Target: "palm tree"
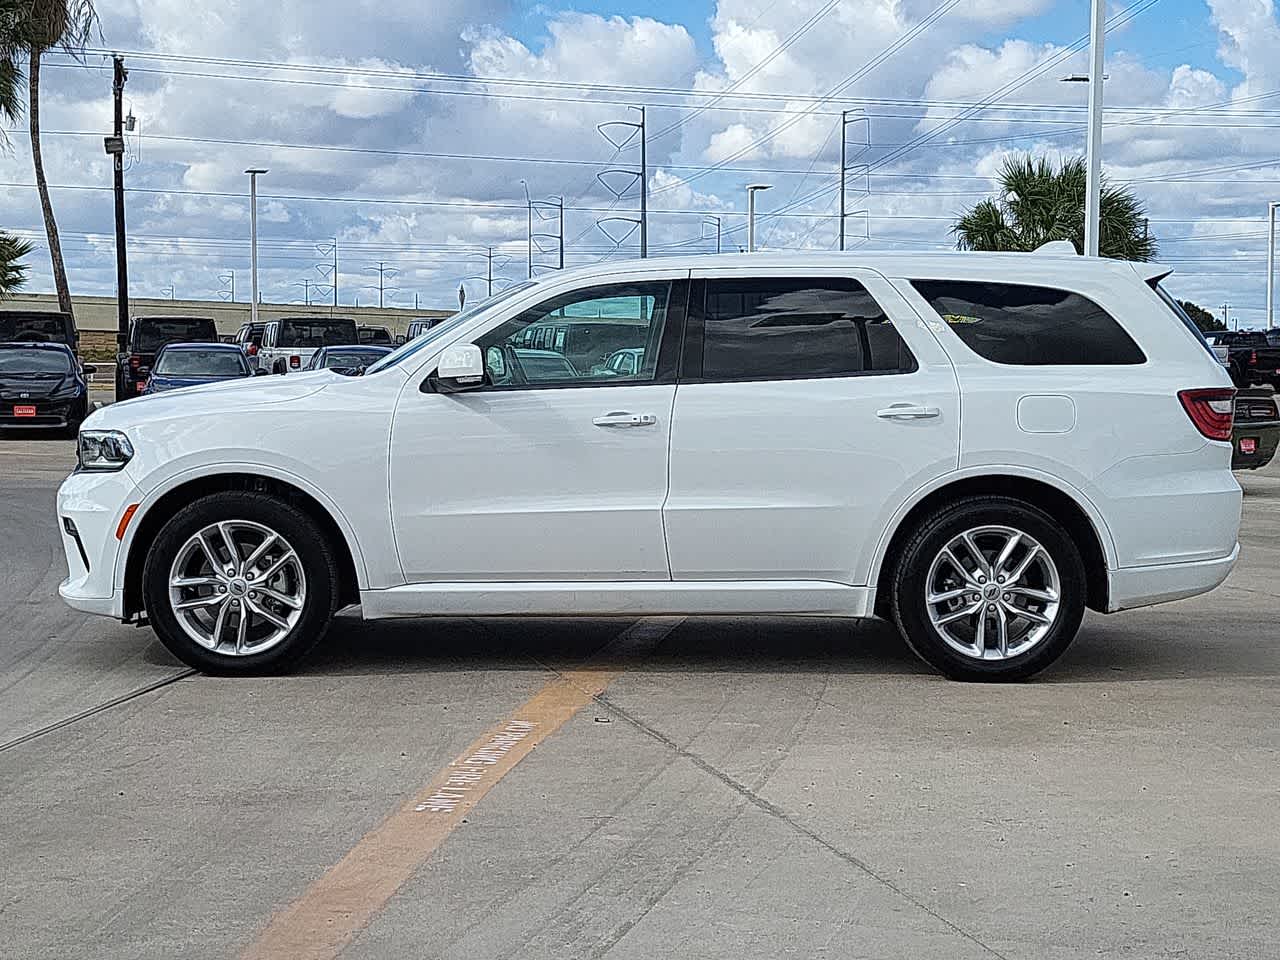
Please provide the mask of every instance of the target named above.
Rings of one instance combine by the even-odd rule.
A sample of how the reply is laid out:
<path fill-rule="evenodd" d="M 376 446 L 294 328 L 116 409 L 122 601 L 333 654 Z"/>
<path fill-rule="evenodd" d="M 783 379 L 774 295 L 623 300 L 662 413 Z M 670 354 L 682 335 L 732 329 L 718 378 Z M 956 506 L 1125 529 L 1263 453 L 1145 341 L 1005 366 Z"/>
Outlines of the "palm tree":
<path fill-rule="evenodd" d="M 953 228 L 958 248 L 967 250 L 1030 251 L 1049 241 L 1068 240 L 1083 252 L 1086 170 L 1084 158 L 1067 159 L 1056 171 L 1047 159 L 1027 156 L 1006 158 L 999 174 L 1001 196 L 982 201 L 960 216 Z M 1109 184 L 1104 177 L 1101 192 L 1100 254 L 1104 257 L 1143 261 L 1155 258 L 1157 245 L 1147 231 L 1145 211 L 1141 202 L 1127 189 Z"/>
<path fill-rule="evenodd" d="M 6 299 L 26 283 L 27 275 L 27 265 L 19 262 L 31 252 L 33 247 L 30 242 L 0 230 L 0 300 Z"/>
<path fill-rule="evenodd" d="M 0 98 L 0 117 L 14 123 L 21 116 L 22 104 L 17 95 L 25 61 L 28 90 L 27 111 L 34 171 L 48 243 L 60 310 L 69 314 L 73 310 L 57 226 L 50 199 L 41 148 L 39 102 L 40 68 L 43 54 L 57 46 L 72 54 L 81 53 L 97 27 L 97 16 L 91 0 L 0 0 Z"/>

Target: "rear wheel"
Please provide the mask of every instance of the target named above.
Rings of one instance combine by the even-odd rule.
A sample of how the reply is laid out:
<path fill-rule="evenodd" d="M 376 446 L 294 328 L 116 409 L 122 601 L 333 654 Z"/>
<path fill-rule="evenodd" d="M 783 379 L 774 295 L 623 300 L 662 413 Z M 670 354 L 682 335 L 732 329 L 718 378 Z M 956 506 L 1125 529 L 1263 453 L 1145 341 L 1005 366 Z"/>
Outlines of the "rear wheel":
<path fill-rule="evenodd" d="M 909 540 L 897 564 L 892 582 L 893 615 L 906 641 L 920 657 L 952 679 L 984 681 L 1025 679 L 1044 669 L 1063 653 L 1078 631 L 1085 605 L 1085 571 L 1079 550 L 1060 525 L 1040 509 L 1011 497 L 976 497 L 960 501 L 926 516 Z"/>
<path fill-rule="evenodd" d="M 338 572 L 332 544 L 307 514 L 285 500 L 263 494 L 229 491 L 202 497 L 178 512 L 160 531 L 148 553 L 143 572 L 143 589 L 148 616 L 159 638 L 174 655 L 195 668 L 214 673 L 251 673 L 284 670 L 296 664 L 324 635 L 336 607 Z"/>

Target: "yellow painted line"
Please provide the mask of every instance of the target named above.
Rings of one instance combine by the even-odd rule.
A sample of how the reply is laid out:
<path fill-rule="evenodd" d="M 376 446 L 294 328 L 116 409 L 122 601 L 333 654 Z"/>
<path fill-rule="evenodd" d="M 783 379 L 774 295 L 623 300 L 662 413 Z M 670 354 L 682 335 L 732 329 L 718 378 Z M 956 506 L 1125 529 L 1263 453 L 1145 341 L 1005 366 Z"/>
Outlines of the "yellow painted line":
<path fill-rule="evenodd" d="M 606 689 L 622 668 L 599 655 L 597 661 L 560 673 L 506 720 L 487 731 L 404 804 L 358 841 L 350 851 L 307 889 L 300 898 L 274 916 L 259 937 L 241 954 L 242 960 L 332 960 L 383 909 L 388 901 L 496 784 L 530 752 Z M 642 621 L 607 646 L 606 652 L 625 642 L 637 640 L 653 646 L 683 621 L 671 619 Z"/>

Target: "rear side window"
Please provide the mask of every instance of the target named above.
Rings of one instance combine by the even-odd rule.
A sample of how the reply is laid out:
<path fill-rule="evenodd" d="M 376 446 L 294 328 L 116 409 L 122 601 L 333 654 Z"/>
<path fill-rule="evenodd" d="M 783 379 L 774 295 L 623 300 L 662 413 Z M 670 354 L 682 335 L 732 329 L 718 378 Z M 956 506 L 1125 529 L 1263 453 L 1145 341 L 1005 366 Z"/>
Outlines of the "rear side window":
<path fill-rule="evenodd" d="M 1118 365 L 1143 363 L 1147 358 L 1126 331 L 1105 310 L 1085 296 L 1049 287 L 986 282 L 917 280 L 912 284 L 967 346 L 986 360 L 1009 365 Z"/>
<path fill-rule="evenodd" d="M 713 279 L 706 282 L 702 377 L 709 380 L 772 380 L 851 376 L 878 373 L 904 373 L 916 370 L 916 361 L 874 298 L 858 281 L 848 278 L 817 278 Z"/>

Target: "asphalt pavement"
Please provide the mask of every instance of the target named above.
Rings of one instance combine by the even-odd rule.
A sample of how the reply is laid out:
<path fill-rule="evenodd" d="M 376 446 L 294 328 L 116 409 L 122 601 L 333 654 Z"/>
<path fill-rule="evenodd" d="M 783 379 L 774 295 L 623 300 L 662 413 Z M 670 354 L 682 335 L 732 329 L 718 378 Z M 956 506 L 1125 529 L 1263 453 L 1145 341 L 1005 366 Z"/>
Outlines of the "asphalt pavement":
<path fill-rule="evenodd" d="M 1226 585 L 1208 596 L 1108 617 L 1090 614 L 1068 655 L 1035 682 L 1011 686 L 961 685 L 934 677 L 882 623 L 800 619 L 460 620 L 367 624 L 345 614 L 301 673 L 279 678 L 222 679 L 190 674 L 144 630 L 76 614 L 55 598 L 65 564 L 52 516 L 54 493 L 74 456 L 67 440 L 0 441 L 0 800 L 0 956 L 19 958 L 500 958 L 808 957 L 927 958 L 1259 958 L 1275 955 L 1280 938 L 1280 718 L 1276 572 L 1280 567 L 1280 465 L 1240 477 L 1246 489 L 1242 560 Z"/>

